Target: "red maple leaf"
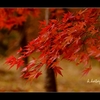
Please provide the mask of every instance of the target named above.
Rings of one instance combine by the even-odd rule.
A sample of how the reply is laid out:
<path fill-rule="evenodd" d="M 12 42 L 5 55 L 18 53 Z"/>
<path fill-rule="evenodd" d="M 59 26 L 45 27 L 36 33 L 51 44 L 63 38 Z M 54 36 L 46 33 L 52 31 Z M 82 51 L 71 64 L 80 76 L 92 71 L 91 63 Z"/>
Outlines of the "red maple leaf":
<path fill-rule="evenodd" d="M 59 74 L 62 76 L 63 76 L 61 72 L 62 68 L 57 66 L 56 66 L 54 67 L 53 68 L 53 69 L 55 73 L 56 77 L 58 73 Z"/>
<path fill-rule="evenodd" d="M 18 55 L 22 50 L 21 46 L 20 48 L 17 52 Z"/>
<path fill-rule="evenodd" d="M 84 69 L 82 73 L 82 76 L 87 75 L 92 68 L 91 67 L 90 65 L 89 67 Z"/>

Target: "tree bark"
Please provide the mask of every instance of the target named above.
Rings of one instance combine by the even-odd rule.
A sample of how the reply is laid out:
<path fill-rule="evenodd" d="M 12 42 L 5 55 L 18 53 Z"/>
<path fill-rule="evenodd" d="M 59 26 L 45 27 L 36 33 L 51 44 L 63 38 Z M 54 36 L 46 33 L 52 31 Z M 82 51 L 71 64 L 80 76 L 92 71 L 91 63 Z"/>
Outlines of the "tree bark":
<path fill-rule="evenodd" d="M 57 87 L 55 75 L 53 69 L 49 68 L 51 69 L 47 69 L 46 72 L 46 78 L 45 76 L 46 79 L 45 84 L 45 88 L 47 92 L 57 92 Z"/>
<path fill-rule="evenodd" d="M 22 39 L 20 43 L 20 46 L 23 47 L 27 45 L 27 36 L 25 32 L 23 30 L 23 34 L 22 32 L 23 36 Z M 25 67 L 28 63 L 28 57 L 27 57 L 25 58 L 24 59 L 24 63 L 25 61 L 24 65 Z"/>
<path fill-rule="evenodd" d="M 20 40 L 20 45 L 22 48 L 27 45 L 27 35 L 26 31 L 27 27 L 25 22 L 24 25 L 19 27 L 19 32 L 21 33 L 22 37 L 21 42 Z M 28 63 L 28 57 L 26 57 L 25 59 L 24 57 L 24 62 L 25 62 L 23 67 L 21 67 L 21 69 L 27 65 Z"/>
<path fill-rule="evenodd" d="M 55 75 L 53 69 L 49 68 L 51 69 L 47 69 L 46 72 L 45 82 L 45 86 L 46 92 L 57 92 L 57 88 Z M 49 15 L 49 9 L 47 7 L 45 10 L 45 19 L 48 25 Z"/>

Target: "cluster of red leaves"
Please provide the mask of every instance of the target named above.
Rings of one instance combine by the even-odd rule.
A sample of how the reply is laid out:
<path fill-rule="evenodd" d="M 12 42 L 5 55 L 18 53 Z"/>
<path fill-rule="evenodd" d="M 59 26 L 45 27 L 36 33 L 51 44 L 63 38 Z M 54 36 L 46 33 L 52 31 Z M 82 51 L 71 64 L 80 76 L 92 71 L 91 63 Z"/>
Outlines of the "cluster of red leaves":
<path fill-rule="evenodd" d="M 64 8 L 51 8 L 49 9 L 50 13 L 50 19 L 53 18 L 57 18 L 62 16 L 67 10 L 67 8 L 65 12 Z"/>
<path fill-rule="evenodd" d="M 24 8 L 0 8 L 0 29 L 5 28 L 9 29 L 10 30 L 13 26 L 17 25 L 15 26 L 19 25 L 22 25 L 23 23 L 24 22 L 25 22 L 29 14 L 30 15 L 34 15 L 32 16 L 37 17 L 40 11 L 39 9 L 35 8 L 26 8 L 28 9 Z"/>
<path fill-rule="evenodd" d="M 44 27 L 41 27 L 41 31 L 39 32 L 39 36 L 28 43 L 28 45 L 23 48 L 19 48 L 21 49 L 17 52 L 21 54 L 21 56 L 17 58 L 16 58 L 13 56 L 7 58 L 6 63 L 11 65 L 9 66 L 12 67 L 16 64 L 17 64 L 17 68 L 21 67 L 23 64 L 23 58 L 30 56 L 33 52 L 39 52 L 41 53 L 39 57 L 37 59 L 35 58 L 32 59 L 29 63 L 22 71 L 22 77 L 27 78 L 30 80 L 37 77 L 42 74 L 41 71 L 41 67 L 46 64 L 46 68 L 50 68 L 54 69 L 54 70 L 57 75 L 58 72 L 61 76 L 62 75 L 61 71 L 62 69 L 59 65 L 59 57 L 60 59 L 61 55 L 63 56 L 62 59 L 65 59 L 70 61 L 74 61 L 78 64 L 83 63 L 85 67 L 88 66 L 90 66 L 89 61 L 91 58 L 92 57 L 93 57 L 99 61 L 100 61 L 100 28 L 99 24 L 100 20 L 100 10 L 95 8 L 89 8 L 84 10 L 83 10 L 73 14 L 70 12 L 66 13 L 61 20 L 55 20 L 57 19 L 50 20 L 49 24 L 47 25 L 46 26 L 45 22 L 42 23 Z M 88 73 L 91 68 L 91 67 L 87 68 L 83 71 L 83 74 Z"/>

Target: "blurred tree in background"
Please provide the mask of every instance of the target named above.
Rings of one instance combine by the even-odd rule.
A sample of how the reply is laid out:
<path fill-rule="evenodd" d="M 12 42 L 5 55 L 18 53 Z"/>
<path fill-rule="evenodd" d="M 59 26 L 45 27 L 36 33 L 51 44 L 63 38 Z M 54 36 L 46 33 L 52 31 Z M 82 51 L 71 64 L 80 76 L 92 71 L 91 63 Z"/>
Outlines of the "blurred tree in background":
<path fill-rule="evenodd" d="M 1 21 L 0 27 L 1 31 L 0 34 L 1 32 L 0 36 L 1 38 L 0 41 L 1 47 L 0 51 L 1 49 L 1 54 L 5 55 L 6 56 L 8 55 L 19 48 L 20 46 L 23 47 L 26 45 L 29 40 L 35 37 L 36 37 L 38 30 L 38 25 L 37 19 L 38 21 L 38 15 L 40 11 L 39 9 L 33 9 L 35 8 L 30 9 L 22 8 L 1 8 L 0 11 L 0 23 Z M 27 65 L 28 59 L 29 58 L 25 58 L 25 61 Z M 33 22 L 37 23 L 35 26 L 35 27 L 33 25 L 34 25 Z M 29 33 L 30 28 L 31 30 Z M 35 28 L 31 28 L 33 27 L 34 27 Z"/>

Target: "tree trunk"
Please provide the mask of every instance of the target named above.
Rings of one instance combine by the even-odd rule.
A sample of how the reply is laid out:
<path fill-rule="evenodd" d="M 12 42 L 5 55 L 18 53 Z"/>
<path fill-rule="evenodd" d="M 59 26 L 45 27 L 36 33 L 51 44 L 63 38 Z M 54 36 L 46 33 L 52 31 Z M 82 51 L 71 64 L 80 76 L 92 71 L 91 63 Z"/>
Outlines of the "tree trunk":
<path fill-rule="evenodd" d="M 27 45 L 27 37 L 26 32 L 25 34 L 23 30 L 23 34 L 22 32 L 23 36 L 22 39 L 20 43 L 20 46 L 23 47 Z M 25 61 L 24 65 L 25 67 L 28 63 L 28 57 L 27 57 L 25 58 L 24 59 L 24 63 Z"/>
<path fill-rule="evenodd" d="M 47 69 L 46 71 L 45 84 L 45 88 L 47 92 L 57 92 L 57 88 L 55 75 L 53 69 L 49 68 L 51 69 Z M 49 9 L 47 7 L 45 10 L 45 19 L 48 25 L 49 15 Z"/>
<path fill-rule="evenodd" d="M 27 45 L 27 35 L 26 31 L 27 27 L 25 22 L 23 26 L 20 26 L 19 30 L 20 34 L 21 32 L 22 38 L 20 42 L 20 45 L 22 48 Z M 20 68 L 22 69 L 24 67 L 28 64 L 28 57 L 26 57 L 25 59 L 24 57 L 24 62 L 25 62 L 23 67 Z"/>
<path fill-rule="evenodd" d="M 47 69 L 46 72 L 46 78 L 45 76 L 46 79 L 45 84 L 45 88 L 47 92 L 57 92 L 57 87 L 55 75 L 53 69 L 49 68 L 51 69 Z"/>

